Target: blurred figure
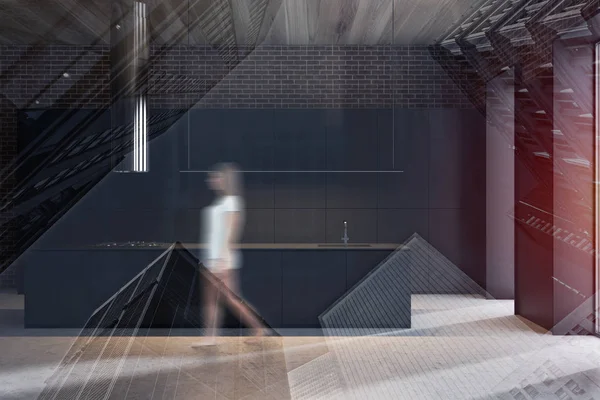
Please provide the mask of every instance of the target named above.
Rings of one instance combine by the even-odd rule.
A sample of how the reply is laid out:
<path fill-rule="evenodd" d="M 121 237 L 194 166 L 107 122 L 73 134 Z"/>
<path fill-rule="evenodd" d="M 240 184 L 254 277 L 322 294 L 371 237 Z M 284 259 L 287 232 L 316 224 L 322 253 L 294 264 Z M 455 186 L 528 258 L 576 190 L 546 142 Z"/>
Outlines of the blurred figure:
<path fill-rule="evenodd" d="M 238 244 L 242 232 L 244 221 L 244 205 L 240 172 L 234 164 L 224 163 L 216 166 L 209 174 L 207 184 L 216 194 L 215 202 L 203 211 L 203 240 L 204 246 L 202 258 L 203 264 L 235 294 L 240 295 L 239 278 L 239 270 L 241 266 L 241 255 Z M 210 284 L 205 284 L 202 289 L 203 295 L 203 306 L 204 320 L 206 324 L 206 336 L 203 342 L 197 345 L 214 345 L 217 331 L 221 324 L 222 313 L 218 289 Z M 255 316 L 246 310 L 239 310 L 241 320 L 254 329 L 255 335 L 262 335 L 261 323 Z"/>

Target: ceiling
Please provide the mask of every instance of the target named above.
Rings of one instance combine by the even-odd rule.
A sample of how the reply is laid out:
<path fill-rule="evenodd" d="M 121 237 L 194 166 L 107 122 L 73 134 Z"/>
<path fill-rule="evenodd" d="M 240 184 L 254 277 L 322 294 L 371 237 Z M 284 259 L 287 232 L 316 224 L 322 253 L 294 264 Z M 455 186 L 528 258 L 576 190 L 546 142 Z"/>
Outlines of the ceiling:
<path fill-rule="evenodd" d="M 259 43 L 288 45 L 333 44 L 430 44 L 459 20 L 462 15 L 482 1 L 464 0 L 148 0 L 151 35 L 154 41 L 160 43 L 211 44 L 221 36 L 235 36 L 236 45 L 255 45 Z M 109 37 L 108 31 L 112 0 L 0 0 L 0 44 L 30 44 L 43 43 L 90 44 L 100 42 L 108 43 Z M 218 30 L 228 33 L 219 34 Z"/>
<path fill-rule="evenodd" d="M 481 1 L 470 0 L 282 0 L 283 4 L 272 16 L 273 21 L 265 38 L 265 43 L 284 44 L 430 44 L 456 23 L 467 10 Z"/>

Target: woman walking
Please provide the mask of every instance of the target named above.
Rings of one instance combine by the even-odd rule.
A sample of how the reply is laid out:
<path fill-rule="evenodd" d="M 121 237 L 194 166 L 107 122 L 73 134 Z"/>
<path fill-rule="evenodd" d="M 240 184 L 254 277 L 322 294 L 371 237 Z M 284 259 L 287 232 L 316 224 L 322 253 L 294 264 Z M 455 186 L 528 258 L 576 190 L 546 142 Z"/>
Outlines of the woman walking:
<path fill-rule="evenodd" d="M 238 245 L 244 223 L 244 206 L 240 173 L 235 164 L 225 163 L 216 166 L 209 174 L 207 182 L 209 187 L 215 192 L 216 198 L 212 205 L 206 208 L 203 213 L 203 231 L 204 247 L 202 259 L 204 264 L 214 275 L 218 279 L 235 294 L 240 295 L 239 272 L 241 265 L 241 256 Z M 222 312 L 220 304 L 219 291 L 214 285 L 205 281 L 202 289 L 203 295 L 203 311 L 206 328 L 206 336 L 200 345 L 212 345 L 216 343 L 217 330 L 221 324 Z M 253 329 L 256 335 L 262 335 L 261 322 L 246 307 L 236 307 L 240 313 L 240 319 Z"/>

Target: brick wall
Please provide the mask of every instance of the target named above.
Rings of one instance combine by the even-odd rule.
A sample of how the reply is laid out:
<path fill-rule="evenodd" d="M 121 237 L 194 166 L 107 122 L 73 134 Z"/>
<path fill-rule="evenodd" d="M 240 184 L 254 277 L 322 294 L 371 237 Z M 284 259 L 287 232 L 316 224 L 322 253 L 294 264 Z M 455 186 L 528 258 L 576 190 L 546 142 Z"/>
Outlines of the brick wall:
<path fill-rule="evenodd" d="M 216 50 L 208 47 L 175 46 L 170 48 L 152 46 L 152 55 L 156 57 L 151 83 L 156 84 L 151 103 L 153 107 L 235 107 L 345 108 L 352 107 L 370 108 L 395 106 L 411 108 L 472 108 L 471 104 L 431 55 L 426 46 L 294 46 L 266 46 L 256 49 L 229 74 Z M 51 46 L 39 49 L 21 46 L 0 46 L 1 92 L 19 108 L 29 107 L 36 108 L 101 107 L 108 105 L 109 53 L 107 46 Z M 203 92 L 183 93 L 175 84 L 159 89 L 158 85 L 164 77 L 159 74 L 179 78 L 183 77 L 207 81 L 210 89 L 206 97 Z"/>
<path fill-rule="evenodd" d="M 448 50 L 441 46 L 431 46 L 429 50 L 431 55 L 452 79 L 455 84 L 465 95 L 470 100 L 466 107 L 475 107 L 483 114 L 485 114 L 486 106 L 486 86 L 485 81 L 463 55 L 455 56 Z M 459 103 L 461 107 L 464 105 L 462 101 Z"/>
<path fill-rule="evenodd" d="M 204 97 L 197 93 L 165 93 L 152 95 L 151 106 L 157 108 L 181 107 L 218 108 L 386 108 L 391 106 L 410 108 L 472 108 L 473 106 L 461 90 L 431 56 L 426 46 L 404 46 L 400 47 L 380 46 L 262 46 L 255 50 L 229 74 L 216 51 L 201 47 L 176 46 L 167 50 L 155 47 L 153 53 L 161 52 L 153 72 L 208 81 L 208 92 Z"/>
<path fill-rule="evenodd" d="M 108 47 L 104 46 L 91 47 L 87 46 L 51 46 L 39 48 L 20 46 L 1 46 L 0 51 L 0 65 L 2 71 L 0 81 L 1 92 L 19 108 L 36 108 L 107 107 L 109 100 L 108 82 L 109 76 L 109 56 Z"/>
<path fill-rule="evenodd" d="M 16 133 L 17 120 L 16 115 L 16 109 L 12 103 L 4 95 L 0 93 L 0 171 L 4 171 L 15 156 L 17 152 Z M 14 251 L 14 239 L 13 234 L 14 230 L 7 226 L 0 229 L 0 254 L 12 254 Z M 0 275 L 0 288 L 5 287 L 14 287 L 15 283 L 15 272 L 13 268 Z M 14 181 L 10 178 L 6 178 L 0 173 L 0 198 L 2 198 L 10 192 L 14 186 Z M 11 219 L 10 215 L 2 214 L 0 222 L 4 226 L 4 222 Z"/>
<path fill-rule="evenodd" d="M 472 104 L 439 64 L 434 60 L 425 46 L 295 46 L 264 46 L 256 49 L 230 73 L 216 50 L 209 47 L 176 46 L 168 47 L 152 46 L 151 53 L 156 59 L 152 70 L 150 108 L 389 108 L 393 106 L 408 108 L 473 108 Z M 17 110 L 25 108 L 93 108 L 108 107 L 110 99 L 109 85 L 110 63 L 108 46 L 69 46 L 56 45 L 46 47 L 0 46 L 0 96 L 2 100 L 0 111 L 0 165 L 3 169 L 16 156 Z M 14 267 L 0 275 L 0 287 L 15 287 Z M 10 251 L 13 244 L 10 232 L 5 232 L 0 243 L 3 251 Z M 10 192 L 12 182 L 6 182 L 0 189 L 1 195 Z M 194 82 L 206 82 L 196 91 Z"/>

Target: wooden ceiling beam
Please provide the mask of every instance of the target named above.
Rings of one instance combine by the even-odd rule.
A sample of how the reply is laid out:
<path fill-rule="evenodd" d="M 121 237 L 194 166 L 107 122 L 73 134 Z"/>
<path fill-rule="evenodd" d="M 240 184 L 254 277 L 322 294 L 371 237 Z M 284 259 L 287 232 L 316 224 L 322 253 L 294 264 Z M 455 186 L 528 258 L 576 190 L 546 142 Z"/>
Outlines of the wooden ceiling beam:
<path fill-rule="evenodd" d="M 237 42 L 241 45 L 249 45 L 249 36 L 248 38 L 250 23 L 251 25 L 250 14 L 250 10 L 251 0 L 230 0 L 232 9 L 236 38 Z"/>
<path fill-rule="evenodd" d="M 103 10 L 97 5 L 99 4 L 107 6 L 111 3 L 105 2 L 98 3 L 92 0 L 59 0 L 55 3 L 73 18 L 75 31 L 82 35 L 88 35 L 92 37 L 92 43 L 97 37 L 101 42 L 108 43 L 109 38 L 108 34 L 110 25 L 109 10 Z"/>
<path fill-rule="evenodd" d="M 54 41 L 59 40 L 56 35 L 59 29 L 63 29 L 67 21 L 63 14 L 56 12 L 56 7 L 53 7 L 52 2 L 44 2 L 40 4 L 34 4 L 30 1 L 26 0 L 13 4 L 0 3 L 0 24 L 3 28 L 0 34 L 8 44 L 23 44 L 35 46 Z"/>
<path fill-rule="evenodd" d="M 339 10 L 340 6 L 339 1 L 318 0 L 318 8 L 313 8 L 313 14 L 310 21 L 314 21 L 313 30 L 311 33 L 312 43 L 319 44 L 333 44 L 335 39 L 338 35 L 336 26 L 339 21 Z"/>
<path fill-rule="evenodd" d="M 285 6 L 284 10 L 285 14 L 285 34 L 287 38 L 287 43 L 293 45 L 304 44 L 309 42 L 308 17 L 307 1 L 285 0 Z"/>
<path fill-rule="evenodd" d="M 266 38 L 269 34 L 274 24 L 275 19 L 280 12 L 282 12 L 283 6 L 283 0 L 269 0 L 266 8 L 261 27 L 260 31 L 257 38 L 257 44 L 261 44 Z"/>
<path fill-rule="evenodd" d="M 384 37 L 386 28 L 392 19 L 392 1 L 388 0 L 361 0 L 351 29 L 345 37 L 344 42 L 349 44 L 353 43 L 370 44 L 387 43 L 391 42 L 391 36 Z"/>
<path fill-rule="evenodd" d="M 151 41 L 161 44 L 171 43 L 176 36 L 179 43 L 189 44 L 189 35 L 183 35 L 178 34 L 182 29 L 186 29 L 189 25 L 189 4 L 188 0 L 153 0 L 150 15 L 149 13 Z M 160 30 L 161 34 L 157 35 Z"/>
<path fill-rule="evenodd" d="M 436 38 L 431 36 L 441 32 L 468 9 L 474 0 L 146 0 L 151 11 L 150 16 L 151 33 L 161 31 L 160 37 L 152 37 L 157 43 L 167 43 L 176 36 L 179 42 L 193 44 L 207 44 L 207 33 L 213 42 L 224 42 L 251 47 L 262 42 L 274 44 L 306 45 L 313 44 L 414 44 L 430 44 Z M 109 38 L 110 0 L 47 0 L 41 2 L 30 0 L 10 1 L 0 2 L 0 25 L 6 27 L 0 35 L 5 43 L 20 39 L 21 43 L 43 42 L 64 42 L 76 44 L 107 43 Z M 223 4 L 227 5 L 229 17 L 216 12 L 214 20 L 205 20 L 199 25 L 194 23 L 209 9 L 223 8 Z M 57 22 L 65 19 L 61 29 L 56 28 Z M 179 34 L 183 28 L 189 31 L 184 35 Z M 13 34 L 7 33 L 12 26 Z"/>

